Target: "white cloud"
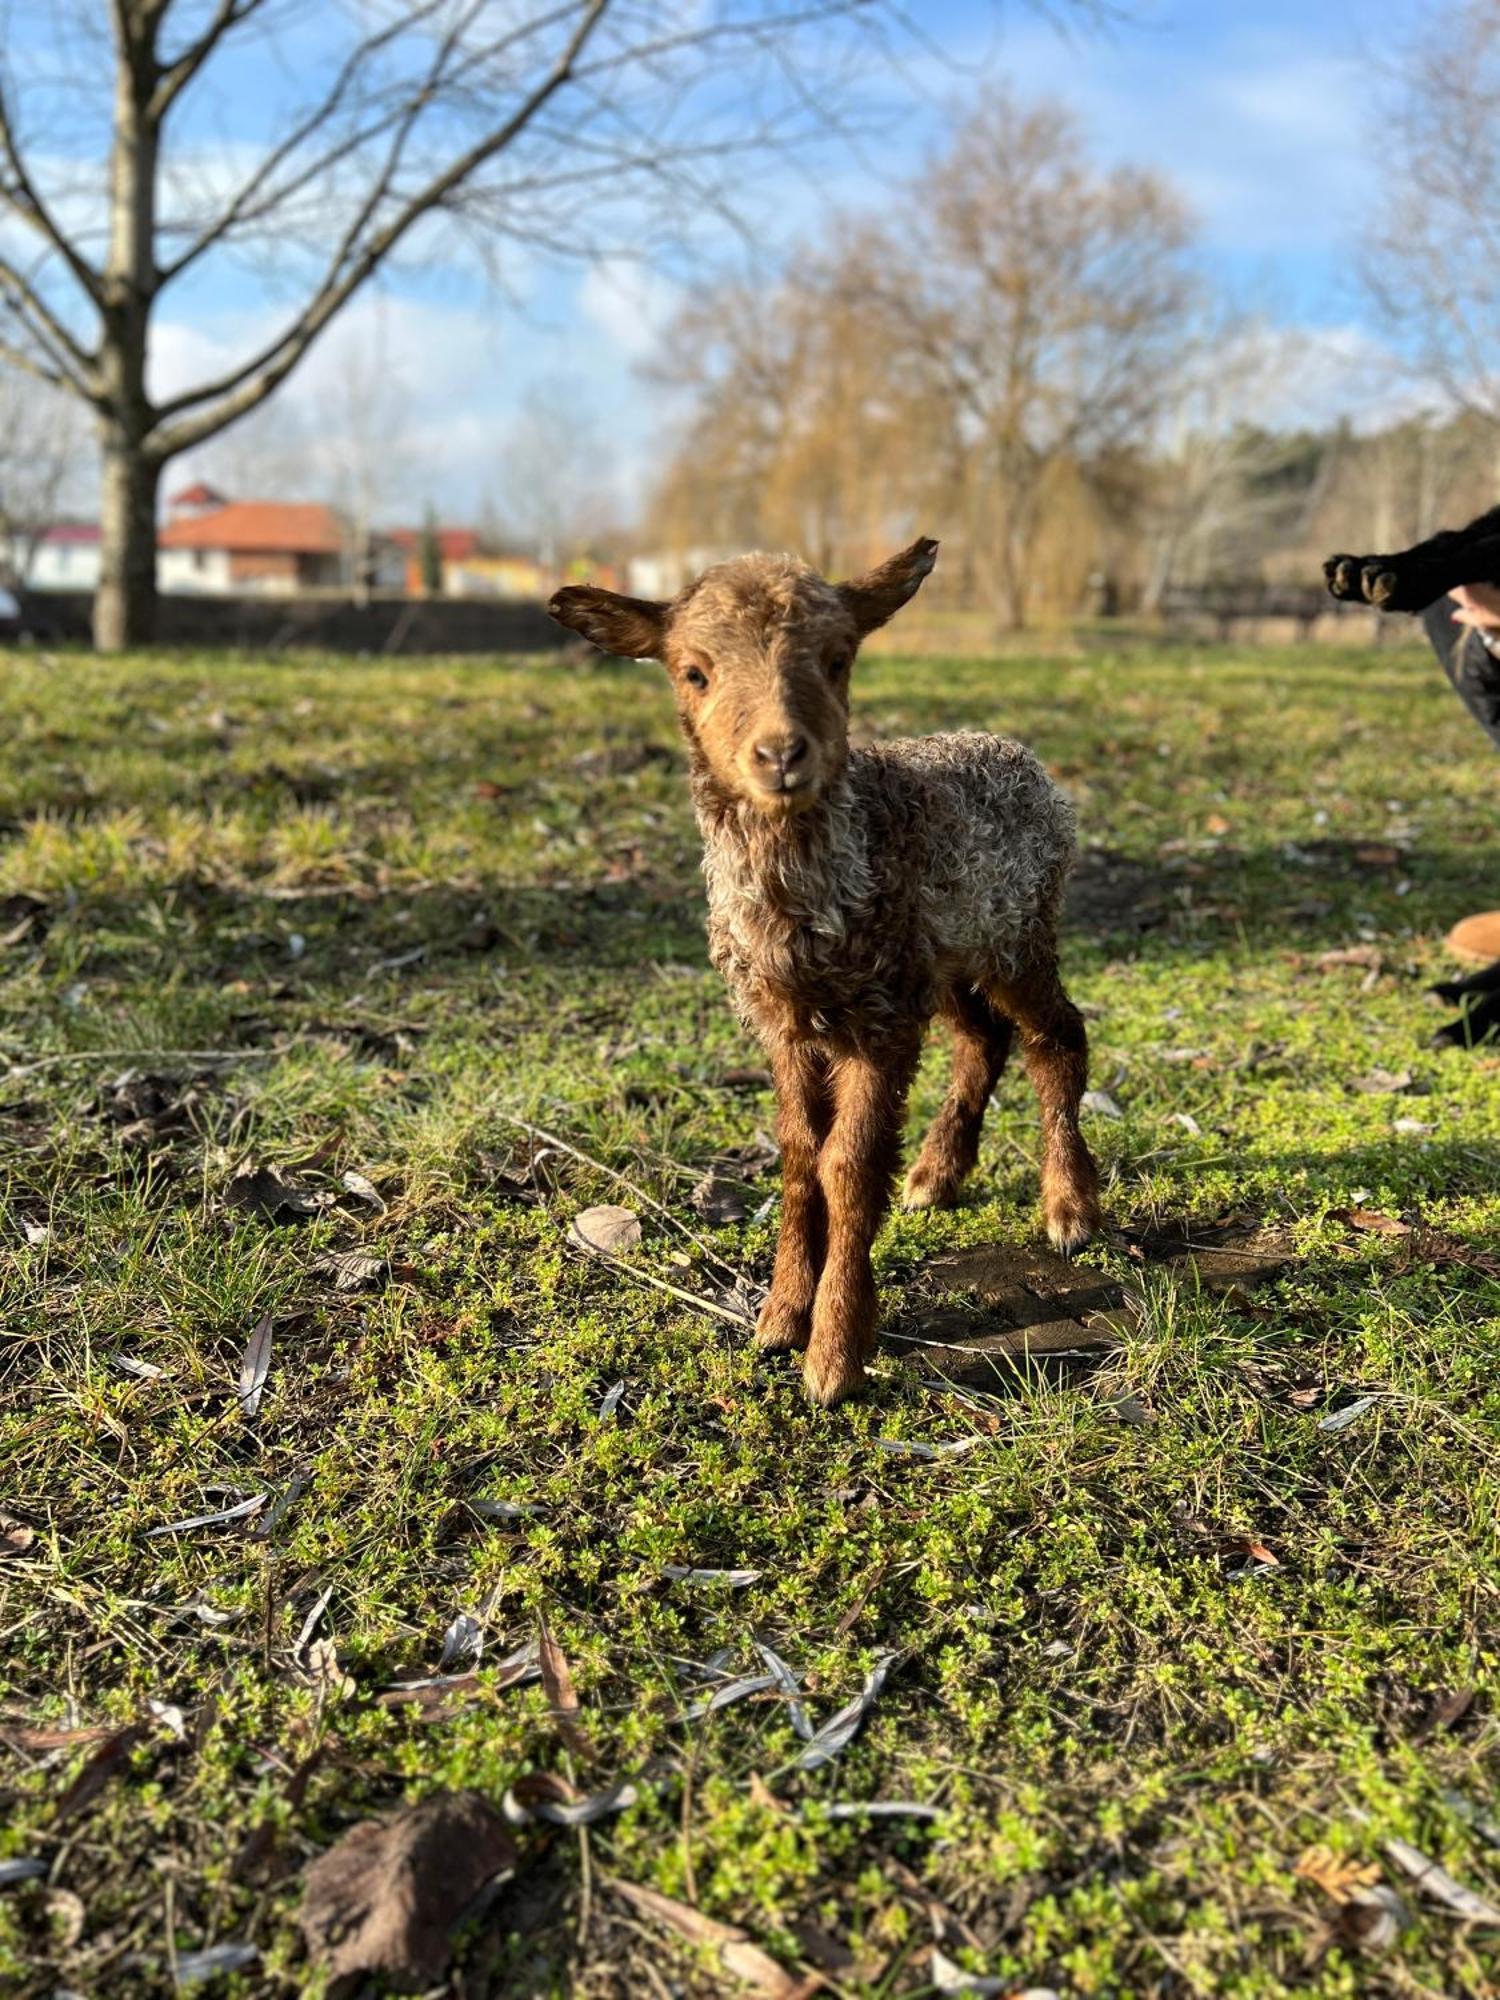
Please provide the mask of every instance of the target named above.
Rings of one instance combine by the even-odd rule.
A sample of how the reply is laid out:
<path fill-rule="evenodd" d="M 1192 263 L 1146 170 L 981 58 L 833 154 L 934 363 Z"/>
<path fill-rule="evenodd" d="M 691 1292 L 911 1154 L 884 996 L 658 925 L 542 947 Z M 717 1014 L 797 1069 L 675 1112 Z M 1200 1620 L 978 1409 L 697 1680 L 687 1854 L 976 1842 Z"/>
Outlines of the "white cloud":
<path fill-rule="evenodd" d="M 630 361 L 639 361 L 649 354 L 681 304 L 681 289 L 671 280 L 635 259 L 614 257 L 589 267 L 579 286 L 578 301 L 585 318 Z"/>

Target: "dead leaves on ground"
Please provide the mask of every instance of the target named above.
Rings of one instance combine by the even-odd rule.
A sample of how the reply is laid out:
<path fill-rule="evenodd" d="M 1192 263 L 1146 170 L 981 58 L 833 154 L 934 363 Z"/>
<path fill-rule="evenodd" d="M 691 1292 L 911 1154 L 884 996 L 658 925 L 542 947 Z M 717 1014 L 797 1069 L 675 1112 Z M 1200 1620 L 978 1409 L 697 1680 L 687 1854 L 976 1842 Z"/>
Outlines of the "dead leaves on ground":
<path fill-rule="evenodd" d="M 452 1929 L 488 1884 L 515 1868 L 516 1846 L 500 1815 L 476 1793 L 437 1794 L 386 1819 L 359 1823 L 309 1867 L 298 1921 L 313 1959 L 334 1978 L 375 1973 L 428 1986 L 441 1978 L 450 1957 Z"/>
<path fill-rule="evenodd" d="M 611 1204 L 604 1204 L 580 1211 L 574 1218 L 568 1230 L 568 1241 L 571 1246 L 588 1254 L 608 1259 L 624 1256 L 640 1245 L 642 1231 L 639 1217 L 630 1209 Z"/>
<path fill-rule="evenodd" d="M 609 1883 L 610 1890 L 640 1916 L 672 1932 L 691 1945 L 712 1951 L 724 1976 L 743 1985 L 760 2000 L 804 2000 L 823 1989 L 825 1983 L 820 1974 L 793 1975 L 755 1944 L 744 1929 L 712 1919 L 688 1905 L 645 1886 L 616 1879 Z"/>

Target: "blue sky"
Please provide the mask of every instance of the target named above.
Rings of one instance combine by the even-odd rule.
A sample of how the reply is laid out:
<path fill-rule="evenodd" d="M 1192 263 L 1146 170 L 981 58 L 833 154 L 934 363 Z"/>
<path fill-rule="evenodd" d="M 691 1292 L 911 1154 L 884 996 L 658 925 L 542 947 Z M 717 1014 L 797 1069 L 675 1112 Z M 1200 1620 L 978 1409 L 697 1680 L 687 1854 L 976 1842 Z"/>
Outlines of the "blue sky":
<path fill-rule="evenodd" d="M 887 105 L 879 138 L 857 151 L 821 155 L 810 172 L 783 162 L 749 177 L 740 203 L 768 254 L 813 230 L 828 208 L 875 204 L 941 142 L 956 103 L 1006 79 L 1023 95 L 1052 95 L 1072 105 L 1099 160 L 1154 167 L 1180 187 L 1196 218 L 1206 259 L 1245 304 L 1308 335 L 1279 415 L 1329 415 L 1365 391 L 1355 378 L 1380 356 L 1354 281 L 1354 241 L 1374 193 L 1380 81 L 1365 50 L 1392 53 L 1425 18 L 1418 0 L 1133 0 L 1109 28 L 1063 32 L 1016 0 L 999 20 L 988 0 L 927 0 L 916 10 L 930 51 L 910 58 L 898 80 L 870 77 L 868 91 Z M 597 477 L 629 500 L 669 413 L 641 379 L 638 367 L 693 271 L 622 256 L 604 269 L 580 270 L 529 252 L 502 254 L 500 286 L 483 277 L 441 227 L 422 244 L 423 258 L 368 292 L 285 389 L 279 429 L 300 441 L 331 440 L 309 476 L 314 484 L 336 451 L 353 381 L 384 380 L 400 480 L 416 508 L 430 494 L 453 516 L 473 511 L 485 494 L 506 499 L 505 444 L 517 408 L 540 385 L 575 402 L 582 422 L 609 440 Z M 153 361 L 159 382 L 177 385 L 241 352 L 275 310 L 254 273 L 220 270 L 166 301 Z M 193 111 L 194 146 L 233 153 L 252 139 L 258 114 L 296 79 L 264 55 L 227 90 L 207 90 Z M 221 470 L 246 450 L 208 446 L 183 471 Z M 738 253 L 730 234 L 707 232 L 698 254 L 730 264 Z M 89 151 L 86 126 L 70 135 L 55 121 L 50 144 Z"/>

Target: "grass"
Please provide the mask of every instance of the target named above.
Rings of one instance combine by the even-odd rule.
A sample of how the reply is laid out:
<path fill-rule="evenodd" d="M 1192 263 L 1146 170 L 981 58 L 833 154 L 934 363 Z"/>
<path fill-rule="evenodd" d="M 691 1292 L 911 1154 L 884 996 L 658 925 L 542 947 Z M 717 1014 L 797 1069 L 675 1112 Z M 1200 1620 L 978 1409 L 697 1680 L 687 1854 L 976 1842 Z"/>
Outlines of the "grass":
<path fill-rule="evenodd" d="M 1090 1121 L 1116 1226 L 1239 1218 L 1274 1229 L 1295 1255 L 1270 1286 L 1225 1293 L 1132 1261 L 1122 1236 L 1088 1254 L 1142 1287 L 1135 1327 L 1102 1359 L 997 1370 L 990 1395 L 956 1395 L 893 1343 L 867 1402 L 824 1415 L 730 1323 L 568 1250 L 566 1224 L 587 1203 L 624 1200 L 645 1217 L 640 1267 L 692 1294 L 769 1272 L 774 1166 L 735 1223 L 702 1222 L 688 1202 L 706 1168 L 754 1142 L 772 1107 L 704 954 L 695 843 L 664 689 L 646 668 L 614 664 L 6 657 L 0 669 L 0 1320 L 4 1332 L 0 1696 L 5 1856 L 40 1858 L 48 1874 L 0 1890 L 0 1981 L 18 1993 L 170 1993 L 199 1948 L 240 1941 L 261 1955 L 213 1991 L 319 1994 L 294 1922 L 306 1863 L 357 1820 L 442 1787 L 503 1793 L 538 1770 L 593 1792 L 633 1775 L 639 1799 L 586 1831 L 524 1829 L 517 1877 L 461 1935 L 454 1994 L 725 1994 L 727 1975 L 609 1892 L 616 1877 L 689 1902 L 850 1999 L 931 1994 L 934 1921 L 950 1958 L 1013 1987 L 1087 1995 L 1494 1994 L 1500 1931 L 1463 1923 L 1401 1874 L 1384 1842 L 1404 1839 L 1493 1902 L 1500 1862 L 1462 1803 L 1495 1812 L 1500 1381 L 1500 1064 L 1422 1047 L 1447 924 L 1497 899 L 1493 758 L 1417 653 L 1109 649 L 1098 639 L 1042 658 L 865 663 L 858 719 L 882 733 L 969 724 L 1024 736 L 1072 789 L 1092 849 L 1066 970 L 1092 1017 L 1095 1080 L 1122 1112 Z M 889 1223 L 877 1268 L 898 1331 L 940 1304 L 936 1252 L 1036 1239 L 1034 1111 L 1015 1077 L 1002 1085 L 966 1206 Z M 900 1656 L 862 1731 L 838 1760 L 803 1774 L 785 1702 L 760 1697 L 687 1723 L 709 1657 L 749 1674 L 759 1637 L 800 1672 L 815 1722 L 849 1701 L 880 1654 Z M 1401 1890 L 1411 1922 L 1383 1949 L 1297 1863 L 1319 1844 Z M 570 1749 L 537 1685 L 502 1687 L 496 1668 L 544 1619 L 572 1665 L 588 1741 Z M 378 1699 L 395 1681 L 432 1675 L 461 1612 L 483 1628 L 478 1677 L 403 1706 Z M 277 1169 L 312 1211 L 281 1222 L 229 1199 L 246 1164 Z M 549 1129 L 700 1233 L 705 1251 L 591 1165 L 535 1146 L 514 1118 Z M 245 1344 L 268 1313 L 274 1342 L 258 1415 L 235 1394 Z M 261 1492 L 259 1515 L 177 1534 L 150 1531 Z M 356 1247 L 379 1260 L 367 1284 L 343 1291 L 321 1258 Z M 749 1586 L 664 1581 L 666 1565 L 758 1570 Z M 935 1818 L 839 1816 L 833 1806 L 897 1800 L 936 1807 Z M 1351 1208 L 1427 1225 L 1411 1236 L 1351 1227 Z M 882 1448 L 881 1438 L 973 1447 L 931 1460 Z M 139 1726 L 109 1760 L 75 1731 Z M 942 1089 L 936 1052 L 924 1067 L 914 1121 Z M 1341 1431 L 1319 1423 L 1363 1396 L 1375 1403 Z"/>

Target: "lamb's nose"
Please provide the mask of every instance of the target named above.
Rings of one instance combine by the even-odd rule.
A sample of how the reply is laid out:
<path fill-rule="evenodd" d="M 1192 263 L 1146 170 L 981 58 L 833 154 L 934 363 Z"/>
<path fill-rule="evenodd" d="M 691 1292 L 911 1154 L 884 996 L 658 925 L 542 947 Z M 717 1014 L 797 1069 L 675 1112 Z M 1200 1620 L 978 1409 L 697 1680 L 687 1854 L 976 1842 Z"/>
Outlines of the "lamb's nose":
<path fill-rule="evenodd" d="M 808 738 L 801 733 L 776 740 L 757 743 L 754 752 L 756 760 L 774 774 L 783 777 L 806 759 L 809 748 Z"/>

